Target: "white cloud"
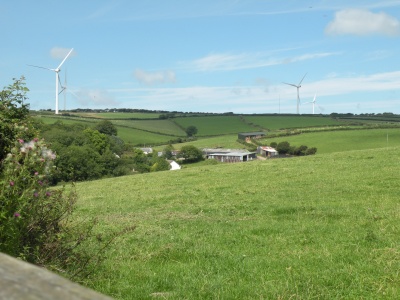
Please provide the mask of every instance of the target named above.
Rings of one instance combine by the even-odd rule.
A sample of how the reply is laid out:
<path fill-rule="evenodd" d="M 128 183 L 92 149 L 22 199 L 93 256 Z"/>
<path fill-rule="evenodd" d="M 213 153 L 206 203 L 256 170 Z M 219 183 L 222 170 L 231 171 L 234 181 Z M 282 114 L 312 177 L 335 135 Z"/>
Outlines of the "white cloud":
<path fill-rule="evenodd" d="M 174 72 L 172 71 L 147 72 L 143 70 L 137 68 L 134 72 L 134 77 L 142 84 L 147 85 L 151 85 L 167 83 L 172 83 L 176 82 L 176 77 Z"/>
<path fill-rule="evenodd" d="M 377 35 L 396 36 L 400 35 L 400 24 L 399 20 L 385 13 L 374 13 L 364 9 L 345 9 L 337 12 L 333 21 L 329 23 L 325 29 L 325 33 L 328 35 L 345 35 L 345 34 L 366 36 L 364 35 Z"/>
<path fill-rule="evenodd" d="M 283 112 L 296 113 L 296 89 L 283 84 L 269 85 L 267 94 L 263 84 L 265 80 L 259 80 L 256 85 L 245 85 L 235 84 L 231 86 L 217 86 L 213 87 L 197 86 L 182 88 L 148 88 L 112 90 L 113 94 L 119 94 L 118 98 L 121 102 L 120 106 L 132 107 L 132 106 L 149 109 L 159 109 L 185 111 L 210 111 L 215 112 L 234 111 L 240 113 L 278 112 L 279 108 Z M 382 98 L 385 92 L 399 91 L 400 81 L 400 71 L 395 72 L 379 73 L 366 76 L 339 76 L 326 78 L 318 81 L 308 82 L 301 87 L 300 96 L 302 104 L 311 101 L 317 92 L 317 104 L 323 106 L 324 112 L 341 111 L 354 112 L 354 107 L 361 102 L 366 109 L 381 109 L 379 103 L 383 105 Z M 387 100 L 388 110 L 397 110 L 392 107 L 398 107 L 394 100 Z M 312 105 L 308 104 L 300 109 L 302 113 L 311 113 Z M 373 93 L 375 99 L 370 98 Z"/>
<path fill-rule="evenodd" d="M 74 94 L 80 104 L 85 105 L 91 105 L 108 106 L 117 105 L 119 102 L 115 100 L 114 96 L 110 94 L 107 90 L 95 89 L 81 89 L 83 90 L 75 91 Z"/>
<path fill-rule="evenodd" d="M 293 57 L 278 58 L 272 57 L 267 53 L 253 53 L 231 54 L 213 54 L 188 62 L 182 63 L 185 69 L 196 72 L 213 71 L 227 71 L 258 68 L 271 66 L 275 65 L 291 63 L 325 57 L 337 54 L 327 52 L 325 53 L 319 53 L 305 54 Z"/>
<path fill-rule="evenodd" d="M 50 51 L 50 53 L 51 57 L 55 59 L 60 60 L 64 59 L 71 49 L 72 48 L 65 48 L 57 47 L 53 47 Z M 77 51 L 73 50 L 70 55 L 69 58 L 75 56 L 76 54 L 76 52 Z"/>

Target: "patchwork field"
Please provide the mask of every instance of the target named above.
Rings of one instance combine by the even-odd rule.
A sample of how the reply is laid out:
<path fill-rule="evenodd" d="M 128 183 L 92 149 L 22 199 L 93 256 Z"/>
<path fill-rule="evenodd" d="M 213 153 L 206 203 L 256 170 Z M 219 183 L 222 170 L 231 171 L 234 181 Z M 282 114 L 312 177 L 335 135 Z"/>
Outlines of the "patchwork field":
<path fill-rule="evenodd" d="M 271 160 L 234 164 L 221 164 L 94 181 L 76 184 L 79 197 L 77 217 L 98 217 L 99 223 L 98 232 L 108 232 L 136 225 L 136 230 L 119 238 L 109 251 L 104 265 L 92 277 L 90 287 L 119 299 L 384 299 L 396 299 L 400 297 L 400 204 L 398 197 L 400 182 L 397 178 L 400 171 L 399 147 L 389 147 L 384 151 L 351 151 L 296 158 Z"/>
<path fill-rule="evenodd" d="M 298 128 L 311 127 L 324 126 L 343 125 L 347 123 L 342 121 L 335 120 L 327 116 L 323 117 L 319 116 L 302 116 L 301 118 L 297 117 L 289 116 L 281 116 L 278 115 L 274 116 L 243 116 L 244 120 L 248 123 L 254 124 L 261 127 L 272 131 L 277 130 L 284 128 Z"/>
<path fill-rule="evenodd" d="M 240 116 L 208 116 L 204 117 L 188 117 L 176 118 L 172 120 L 183 128 L 187 128 L 189 126 L 195 126 L 198 130 L 197 137 L 207 136 L 211 136 L 237 133 L 239 132 L 260 131 L 260 128 L 253 126 L 249 125 L 242 120 Z"/>
<path fill-rule="evenodd" d="M 275 138 L 267 138 L 262 140 L 268 145 L 272 142 L 278 142 L 287 141 L 292 145 L 298 146 L 302 145 L 306 145 L 310 147 L 315 147 L 318 149 L 318 153 L 327 153 L 340 152 L 352 150 L 373 149 L 379 149 L 384 150 L 388 147 L 393 147 L 400 146 L 400 129 L 391 128 L 387 129 L 376 129 L 354 130 L 329 131 L 325 132 L 320 132 L 304 133 L 297 135 Z"/>

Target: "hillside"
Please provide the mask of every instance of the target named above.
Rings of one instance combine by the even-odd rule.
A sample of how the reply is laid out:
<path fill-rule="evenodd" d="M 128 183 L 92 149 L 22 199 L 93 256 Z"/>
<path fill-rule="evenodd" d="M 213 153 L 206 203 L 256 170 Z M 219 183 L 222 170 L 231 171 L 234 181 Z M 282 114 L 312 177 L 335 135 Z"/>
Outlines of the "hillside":
<path fill-rule="evenodd" d="M 78 216 L 99 218 L 98 232 L 116 230 L 135 225 L 136 230 L 118 239 L 115 245 L 108 251 L 105 265 L 93 276 L 91 286 L 100 292 L 122 299 L 165 299 L 284 299 L 335 298 L 394 299 L 400 296 L 400 276 L 398 272 L 400 265 L 400 207 L 398 199 L 400 163 L 398 153 L 400 148 L 388 148 L 378 152 L 363 150 L 295 158 L 206 166 L 108 179 L 77 184 L 79 199 Z"/>
<path fill-rule="evenodd" d="M 321 135 L 327 137 L 326 131 L 358 129 L 398 128 L 400 124 L 396 121 L 400 118 L 377 116 L 359 116 L 351 118 L 347 115 L 333 118 L 327 115 L 207 115 L 178 114 L 173 117 L 160 118 L 160 113 L 130 113 L 126 112 L 106 113 L 68 113 L 64 115 L 55 115 L 48 112 L 35 112 L 31 114 L 37 119 L 46 124 L 52 124 L 59 122 L 66 124 L 82 124 L 91 128 L 98 122 L 105 119 L 110 120 L 118 130 L 118 136 L 126 143 L 136 146 L 158 146 L 177 143 L 176 147 L 181 148 L 180 142 L 186 137 L 185 129 L 189 126 L 194 126 L 199 130 L 195 137 L 199 140 L 193 143 L 202 147 L 212 147 L 217 146 L 229 148 L 240 148 L 240 144 L 236 143 L 237 133 L 242 132 L 263 131 L 267 132 L 268 136 L 299 130 L 303 133 L 317 131 L 320 135 L 301 135 L 300 139 L 293 136 L 276 139 L 276 141 L 288 140 L 314 146 L 326 153 L 324 147 L 326 142 L 315 144 L 315 140 L 320 141 Z M 375 148 L 372 144 L 366 147 Z M 346 150 L 355 149 L 350 146 Z M 373 137 L 370 144 L 375 142 Z M 366 149 L 362 145 L 359 149 Z M 356 135 L 362 135 L 358 131 Z"/>

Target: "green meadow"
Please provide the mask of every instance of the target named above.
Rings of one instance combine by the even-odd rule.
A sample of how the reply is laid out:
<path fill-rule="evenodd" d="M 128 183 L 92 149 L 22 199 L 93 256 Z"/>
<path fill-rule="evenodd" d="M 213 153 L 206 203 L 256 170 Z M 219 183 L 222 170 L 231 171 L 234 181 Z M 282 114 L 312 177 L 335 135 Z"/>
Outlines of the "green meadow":
<path fill-rule="evenodd" d="M 156 113 L 140 113 L 134 112 L 130 113 L 114 112 L 104 112 L 100 113 L 73 113 L 73 114 L 78 116 L 95 118 L 104 119 L 158 119 L 160 114 Z"/>
<path fill-rule="evenodd" d="M 173 121 L 183 128 L 187 128 L 189 126 L 195 126 L 198 130 L 197 137 L 207 136 L 213 136 L 218 135 L 231 134 L 241 132 L 245 132 L 258 131 L 261 129 L 255 126 L 252 126 L 244 122 L 240 116 L 204 116 L 202 117 L 182 117 L 173 119 Z"/>
<path fill-rule="evenodd" d="M 174 171 L 167 171 L 78 183 L 77 190 L 79 196 L 77 218 L 98 217 L 97 232 L 108 232 L 136 226 L 134 231 L 122 236 L 107 250 L 105 262 L 92 276 L 88 286 L 117 299 L 398 299 L 400 295 L 400 204 L 398 194 L 400 183 L 398 176 L 400 169 L 399 147 L 388 147 L 385 152 L 365 150 L 341 152 L 302 157 L 232 164 L 205 165 Z"/>
<path fill-rule="evenodd" d="M 108 116 L 118 128 L 118 134 L 124 141 L 134 145 L 161 145 L 179 136 L 185 137 L 184 128 L 192 125 L 198 128 L 197 140 L 173 145 L 177 149 L 188 143 L 200 148 L 244 148 L 237 140 L 237 133 L 265 130 L 267 135 L 263 143 L 287 141 L 294 146 L 305 145 L 318 148 L 317 154 L 312 156 L 265 160 L 233 164 L 214 163 L 210 161 L 184 166 L 181 170 L 141 174 L 77 183 L 78 200 L 75 220 L 98 218 L 95 235 L 116 232 L 133 227 L 137 228 L 117 238 L 104 254 L 106 259 L 84 284 L 117 299 L 398 299 L 400 295 L 400 206 L 399 195 L 400 181 L 396 178 L 400 172 L 400 130 L 395 128 L 374 128 L 360 120 L 345 121 L 319 116 L 192 116 L 161 120 L 132 120 L 121 115 L 119 119 Z M 92 126 L 98 120 L 91 118 L 63 118 L 43 116 L 44 123 L 51 124 L 58 120 L 68 123 L 78 122 Z M 388 122 L 367 119 L 366 123 L 386 126 Z M 270 136 L 294 131 L 299 134 L 274 138 Z"/>
<path fill-rule="evenodd" d="M 297 135 L 275 138 L 268 138 L 268 136 L 261 141 L 268 145 L 272 142 L 277 142 L 288 141 L 290 144 L 295 146 L 306 145 L 310 147 L 315 147 L 318 149 L 318 153 L 329 153 L 353 150 L 374 149 L 383 151 L 385 148 L 390 147 L 400 146 L 400 129 L 390 128 L 386 129 L 370 129 L 348 130 L 344 130 L 320 132 L 302 133 Z"/>
<path fill-rule="evenodd" d="M 284 128 L 297 128 L 310 127 L 325 126 L 342 125 L 346 124 L 346 122 L 335 120 L 327 116 L 303 116 L 299 117 L 289 116 L 283 116 L 278 115 L 274 116 L 244 116 L 244 120 L 248 123 L 253 124 L 272 131 L 278 130 Z"/>
<path fill-rule="evenodd" d="M 122 126 L 141 130 L 156 133 L 177 136 L 185 137 L 186 135 L 185 131 L 173 122 L 169 120 L 115 120 L 111 121 L 117 126 Z"/>

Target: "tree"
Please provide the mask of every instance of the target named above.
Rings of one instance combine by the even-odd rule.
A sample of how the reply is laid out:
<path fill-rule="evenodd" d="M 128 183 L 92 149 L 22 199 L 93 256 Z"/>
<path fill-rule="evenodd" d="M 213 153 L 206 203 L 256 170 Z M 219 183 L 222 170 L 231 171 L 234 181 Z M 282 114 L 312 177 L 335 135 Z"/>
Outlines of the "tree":
<path fill-rule="evenodd" d="M 171 166 L 170 165 L 166 159 L 162 157 L 158 157 L 153 159 L 153 164 L 150 169 L 150 172 L 160 171 L 169 170 Z"/>
<path fill-rule="evenodd" d="M 165 157 L 167 159 L 171 159 L 173 156 L 172 152 L 174 149 L 175 148 L 171 145 L 167 145 L 163 150 L 163 157 Z"/>
<path fill-rule="evenodd" d="M 29 118 L 29 105 L 25 103 L 27 98 L 26 94 L 29 90 L 25 85 L 24 79 L 23 75 L 20 79 L 13 79 L 14 83 L 0 91 L 0 162 L 5 158 L 6 154 L 10 152 L 12 146 L 15 140 L 19 139 L 28 140 L 33 138 L 37 131 L 31 126 L 31 122 Z"/>
<path fill-rule="evenodd" d="M 203 154 L 201 150 L 192 145 L 188 145 L 182 147 L 180 152 L 178 156 L 179 158 L 183 158 L 184 159 L 184 163 L 191 163 L 203 160 Z"/>
<path fill-rule="evenodd" d="M 284 142 L 280 142 L 277 146 L 276 149 L 279 153 L 280 154 L 285 154 L 289 153 L 291 148 L 289 142 L 285 141 L 282 141 Z"/>
<path fill-rule="evenodd" d="M 308 148 L 305 153 L 305 155 L 312 155 L 316 154 L 317 150 L 317 148 L 315 147 L 310 147 L 312 148 Z"/>
<path fill-rule="evenodd" d="M 90 140 L 99 154 L 103 154 L 110 147 L 109 142 L 109 141 L 106 134 L 100 133 L 99 131 L 90 129 L 91 128 L 88 128 L 83 131 L 87 136 Z"/>
<path fill-rule="evenodd" d="M 27 90 L 24 86 L 23 77 L 19 80 L 14 80 L 14 84 L 0 92 L 0 132 L 1 136 L 0 165 L 0 251 L 26 261 L 46 267 L 54 271 L 60 272 L 67 277 L 71 277 L 77 274 L 84 274 L 96 259 L 92 251 L 96 241 L 89 239 L 94 222 L 73 222 L 71 217 L 76 201 L 76 194 L 74 188 L 68 188 L 68 192 L 63 188 L 50 188 L 49 186 L 54 170 L 53 165 L 56 155 L 47 145 L 44 140 L 37 137 L 37 133 L 30 120 L 28 107 L 25 103 Z M 105 246 L 101 244 L 98 249 L 103 250 Z"/>
<path fill-rule="evenodd" d="M 100 132 L 101 133 L 111 136 L 116 136 L 117 134 L 117 129 L 111 121 L 107 120 L 102 120 L 94 126 L 94 129 Z"/>
<path fill-rule="evenodd" d="M 185 131 L 188 137 L 191 137 L 197 134 L 198 131 L 196 127 L 192 125 L 190 126 L 188 126 Z"/>
<path fill-rule="evenodd" d="M 271 142 L 270 144 L 270 148 L 271 147 L 276 149 L 278 144 L 275 142 Z"/>

